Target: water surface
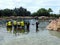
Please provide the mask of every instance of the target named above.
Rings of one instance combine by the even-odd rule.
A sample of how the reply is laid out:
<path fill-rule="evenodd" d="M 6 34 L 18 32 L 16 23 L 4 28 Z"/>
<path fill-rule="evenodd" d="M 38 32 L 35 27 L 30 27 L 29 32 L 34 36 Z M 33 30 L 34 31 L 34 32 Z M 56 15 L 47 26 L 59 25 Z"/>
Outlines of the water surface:
<path fill-rule="evenodd" d="M 28 33 L 26 31 L 25 33 L 22 33 L 18 31 L 16 32 L 16 31 L 14 32 L 14 30 L 13 29 L 11 31 L 7 30 L 6 26 L 4 25 L 3 26 L 0 26 L 0 45 L 60 45 L 60 32 L 57 32 L 57 31 L 50 31 L 46 29 L 46 26 L 50 23 L 48 21 L 41 21 L 41 20 L 39 20 L 39 31 L 38 32 L 36 32 L 36 24 L 35 24 L 37 20 L 32 19 L 30 20 L 30 32 Z M 32 25 L 33 23 L 34 25 Z M 3 23 L 3 24 L 5 24 Z M 13 32 L 14 32 L 14 33 Z"/>

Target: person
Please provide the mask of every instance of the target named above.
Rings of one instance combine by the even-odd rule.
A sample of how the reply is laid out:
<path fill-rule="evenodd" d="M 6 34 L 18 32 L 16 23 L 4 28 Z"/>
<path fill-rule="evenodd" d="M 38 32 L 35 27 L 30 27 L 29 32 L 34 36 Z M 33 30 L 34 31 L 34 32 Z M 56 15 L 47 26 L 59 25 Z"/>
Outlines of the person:
<path fill-rule="evenodd" d="M 30 24 L 29 22 L 25 25 L 27 25 L 27 30 L 29 33 L 29 28 Z"/>
<path fill-rule="evenodd" d="M 23 30 L 24 29 L 24 25 L 25 27 L 24 22 L 25 21 L 21 21 L 20 23 Z"/>
<path fill-rule="evenodd" d="M 13 31 L 12 30 L 12 22 L 11 21 L 7 21 L 6 24 L 8 33 L 9 32 Z"/>
<path fill-rule="evenodd" d="M 7 27 L 12 27 L 12 22 L 10 21 L 9 20 L 6 24 Z"/>
<path fill-rule="evenodd" d="M 17 27 L 17 21 L 13 21 L 13 25 L 16 30 Z"/>
<path fill-rule="evenodd" d="M 39 22 L 37 20 L 36 25 L 36 32 L 39 31 L 38 28 Z"/>
<path fill-rule="evenodd" d="M 19 22 L 17 22 L 17 28 L 20 28 L 21 27 L 21 23 Z"/>

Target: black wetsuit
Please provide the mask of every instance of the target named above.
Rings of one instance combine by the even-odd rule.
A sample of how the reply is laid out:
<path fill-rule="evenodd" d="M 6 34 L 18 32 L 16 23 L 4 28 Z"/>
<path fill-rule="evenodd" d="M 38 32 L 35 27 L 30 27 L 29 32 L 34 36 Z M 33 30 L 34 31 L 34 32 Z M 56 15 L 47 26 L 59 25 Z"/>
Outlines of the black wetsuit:
<path fill-rule="evenodd" d="M 36 31 L 38 31 L 38 26 L 39 22 L 36 22 Z"/>
<path fill-rule="evenodd" d="M 27 23 L 27 31 L 29 31 L 29 29 L 30 23 Z"/>

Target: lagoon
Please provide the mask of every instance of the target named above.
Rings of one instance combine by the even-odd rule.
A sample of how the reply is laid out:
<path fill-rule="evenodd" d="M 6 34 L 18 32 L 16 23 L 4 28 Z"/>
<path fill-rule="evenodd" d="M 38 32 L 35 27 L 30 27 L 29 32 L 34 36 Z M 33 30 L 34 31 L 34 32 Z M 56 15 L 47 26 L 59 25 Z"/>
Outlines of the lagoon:
<path fill-rule="evenodd" d="M 12 31 L 11 32 L 7 31 L 5 23 L 5 21 L 0 21 L 1 22 L 0 25 L 0 45 L 60 45 L 60 32 L 47 30 L 46 27 L 49 23 L 49 21 L 47 20 L 43 21 L 45 20 L 39 20 L 39 30 L 40 31 L 36 32 L 36 24 L 35 24 L 37 20 L 33 19 L 29 19 L 30 25 L 30 32 L 29 33 L 25 32 L 26 33 L 20 33 L 19 31 L 15 34 L 16 33 L 12 33 L 14 32 L 12 28 Z M 35 25 L 32 25 L 33 24 Z"/>

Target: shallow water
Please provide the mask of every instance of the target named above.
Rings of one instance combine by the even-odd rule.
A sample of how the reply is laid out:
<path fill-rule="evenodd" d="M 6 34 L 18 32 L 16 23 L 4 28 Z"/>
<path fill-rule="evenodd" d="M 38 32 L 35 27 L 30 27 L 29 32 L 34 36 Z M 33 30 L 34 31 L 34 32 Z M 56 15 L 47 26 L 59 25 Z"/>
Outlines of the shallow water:
<path fill-rule="evenodd" d="M 40 22 L 39 25 L 39 30 L 40 31 L 36 32 L 36 24 L 35 24 L 37 20 L 32 20 L 34 19 L 30 20 L 30 32 L 28 33 L 22 33 L 18 31 L 15 35 L 15 33 L 12 32 L 14 32 L 12 28 L 12 31 L 7 31 L 6 26 L 1 26 L 0 29 L 0 45 L 60 45 L 60 32 L 54 31 L 50 31 L 46 29 L 46 26 L 50 23 L 47 21 L 38 21 Z M 32 25 L 33 24 L 35 25 Z"/>

